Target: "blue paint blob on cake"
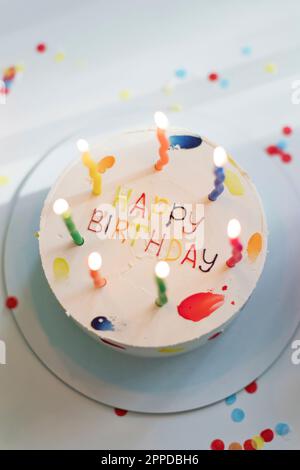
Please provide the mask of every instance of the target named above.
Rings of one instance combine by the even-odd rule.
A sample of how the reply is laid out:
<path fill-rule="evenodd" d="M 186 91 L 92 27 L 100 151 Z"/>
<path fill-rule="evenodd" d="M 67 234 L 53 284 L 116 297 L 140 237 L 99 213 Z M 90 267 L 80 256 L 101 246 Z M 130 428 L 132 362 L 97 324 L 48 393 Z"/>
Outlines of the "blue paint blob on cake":
<path fill-rule="evenodd" d="M 201 137 L 197 136 L 187 135 L 171 135 L 173 136 L 169 136 L 169 138 L 170 146 L 174 148 L 178 147 L 181 149 L 192 149 L 197 147 L 201 145 L 202 141 Z"/>
<path fill-rule="evenodd" d="M 106 318 L 108 317 L 102 316 L 98 316 L 100 317 L 96 317 L 92 320 L 91 325 L 95 330 L 104 331 L 113 331 L 114 329 L 114 327 L 111 321 Z"/>
<path fill-rule="evenodd" d="M 288 434 L 290 432 L 290 428 L 288 424 L 284 423 L 278 423 L 275 428 L 276 434 L 280 436 L 284 436 Z"/>
<path fill-rule="evenodd" d="M 243 421 L 245 417 L 245 412 L 241 409 L 237 408 L 233 410 L 231 414 L 231 417 L 233 421 L 238 423 Z"/>

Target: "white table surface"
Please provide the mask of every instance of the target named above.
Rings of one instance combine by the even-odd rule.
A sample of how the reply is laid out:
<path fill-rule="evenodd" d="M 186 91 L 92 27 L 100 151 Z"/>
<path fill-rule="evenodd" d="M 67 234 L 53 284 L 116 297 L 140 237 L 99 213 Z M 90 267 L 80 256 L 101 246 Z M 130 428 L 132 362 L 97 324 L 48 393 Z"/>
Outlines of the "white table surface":
<path fill-rule="evenodd" d="M 0 187 L 0 232 L 2 238 L 16 188 L 27 172 L 43 153 L 64 136 L 87 124 L 87 120 L 99 119 L 99 129 L 135 126 L 134 111 L 145 105 L 145 121 L 139 125 L 151 124 L 152 112 L 157 105 L 167 111 L 174 103 L 182 106 L 182 112 L 168 114 L 173 124 L 188 127 L 199 121 L 199 131 L 228 147 L 238 149 L 250 140 L 256 142 L 264 158 L 263 148 L 281 139 L 280 129 L 286 123 L 295 129 L 288 148 L 294 158 L 293 163 L 283 169 L 296 185 L 298 180 L 300 138 L 299 125 L 300 106 L 291 104 L 291 82 L 300 77 L 300 32 L 299 25 L 300 5 L 296 0 L 243 2 L 239 1 L 152 0 L 147 2 L 135 0 L 89 1 L 69 0 L 36 1 L 0 0 L 1 16 L 0 41 L 0 69 L 15 64 L 24 64 L 24 72 L 17 76 L 5 105 L 0 105 L 0 174 L 10 178 L 9 184 Z M 242 442 L 279 422 L 287 422 L 292 430 L 286 437 L 277 437 L 266 448 L 284 449 L 300 447 L 300 367 L 291 363 L 291 344 L 272 368 L 259 379 L 257 393 L 252 395 L 240 391 L 235 406 L 246 411 L 246 419 L 241 423 L 234 423 L 229 416 L 232 409 L 223 402 L 201 410 L 175 415 L 146 415 L 131 413 L 117 418 L 112 409 L 89 400 L 70 389 L 48 372 L 26 345 L 7 309 L 0 312 L 0 339 L 5 341 L 7 349 L 7 364 L 0 367 L 0 448 L 92 448 L 99 449 L 166 448 L 207 449 L 214 438 L 222 438 L 227 445 L 234 441 Z M 179 81 L 173 94 L 157 99 L 157 93 L 165 83 L 174 80 L 174 71 L 182 67 L 188 71 L 187 78 Z M 229 80 L 228 89 L 221 89 L 219 83 L 208 83 L 207 74 L 216 71 Z M 119 99 L 119 91 L 130 89 L 133 97 L 126 102 Z M 265 73 L 264 66 L 272 62 L 279 68 L 276 74 Z M 34 47 L 40 42 L 47 43 L 47 52 L 38 55 Z M 54 57 L 60 51 L 66 55 L 62 62 L 56 64 Z M 242 46 L 251 46 L 252 52 L 248 57 L 241 53 Z M 5 302 L 2 281 L 0 293 L 3 307 Z M 294 337 L 300 340 L 300 328 Z"/>

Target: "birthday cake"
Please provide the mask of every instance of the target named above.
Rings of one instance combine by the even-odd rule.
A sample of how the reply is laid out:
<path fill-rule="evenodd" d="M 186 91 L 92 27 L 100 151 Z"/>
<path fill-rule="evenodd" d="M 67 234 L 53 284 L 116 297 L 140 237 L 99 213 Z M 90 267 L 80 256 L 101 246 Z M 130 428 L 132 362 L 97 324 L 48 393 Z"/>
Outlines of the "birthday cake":
<path fill-rule="evenodd" d="M 243 308 L 256 287 L 264 266 L 267 249 L 267 227 L 262 205 L 255 187 L 248 176 L 229 155 L 222 171 L 214 163 L 216 145 L 205 138 L 180 129 L 167 129 L 168 147 L 164 147 L 156 128 L 125 133 L 104 139 L 96 137 L 89 140 L 89 150 L 83 145 L 79 146 L 83 152 L 81 159 L 74 141 L 74 161 L 61 175 L 48 194 L 41 215 L 39 240 L 40 254 L 45 275 L 54 294 L 68 316 L 99 342 L 118 351 L 140 356 L 159 357 L 184 353 L 218 337 Z M 241 226 L 241 233 L 235 231 L 235 223 Z"/>

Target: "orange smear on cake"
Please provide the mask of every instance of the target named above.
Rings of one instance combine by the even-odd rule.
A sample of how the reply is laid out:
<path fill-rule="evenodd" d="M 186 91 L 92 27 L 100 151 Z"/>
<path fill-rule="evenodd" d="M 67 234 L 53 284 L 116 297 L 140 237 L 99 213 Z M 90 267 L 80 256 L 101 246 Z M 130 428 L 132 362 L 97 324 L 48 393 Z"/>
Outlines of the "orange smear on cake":
<path fill-rule="evenodd" d="M 259 233 L 254 233 L 250 238 L 248 242 L 247 253 L 248 251 L 248 257 L 253 263 L 257 258 L 262 250 L 263 242 L 262 235 Z"/>

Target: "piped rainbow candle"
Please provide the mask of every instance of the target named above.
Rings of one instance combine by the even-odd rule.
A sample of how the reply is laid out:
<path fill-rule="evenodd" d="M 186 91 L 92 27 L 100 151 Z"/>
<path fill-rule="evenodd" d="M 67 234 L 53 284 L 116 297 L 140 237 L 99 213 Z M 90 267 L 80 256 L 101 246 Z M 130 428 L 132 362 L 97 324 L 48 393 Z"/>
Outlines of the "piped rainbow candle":
<path fill-rule="evenodd" d="M 162 307 L 164 305 L 168 302 L 168 299 L 166 293 L 167 289 L 166 284 L 164 279 L 167 278 L 170 272 L 170 268 L 168 263 L 164 261 L 160 261 L 156 264 L 155 269 L 155 277 L 158 289 L 158 297 L 155 302 L 158 307 Z"/>
<path fill-rule="evenodd" d="M 156 171 L 161 171 L 165 165 L 167 165 L 169 161 L 168 148 L 169 150 L 169 141 L 166 135 L 166 130 L 169 124 L 168 119 L 164 113 L 159 111 L 154 114 L 154 118 L 157 128 L 157 138 L 160 144 L 159 153 L 160 159 L 156 162 L 155 167 Z"/>
<path fill-rule="evenodd" d="M 101 288 L 105 286 L 107 282 L 106 279 L 101 276 L 100 269 L 102 265 L 102 259 L 101 255 L 97 252 L 93 252 L 89 255 L 88 260 L 88 264 L 90 271 L 90 275 L 93 280 L 95 288 Z"/>
<path fill-rule="evenodd" d="M 208 196 L 209 201 L 216 201 L 219 196 L 221 195 L 224 190 L 225 172 L 223 166 L 227 163 L 228 159 L 226 152 L 223 147 L 219 146 L 214 149 L 213 157 L 215 166 L 214 173 L 215 177 L 214 186 L 215 186 L 212 192 Z"/>
<path fill-rule="evenodd" d="M 73 240 L 75 244 L 79 246 L 83 245 L 84 241 L 83 237 L 81 236 L 76 227 L 72 218 L 68 202 L 64 199 L 58 199 L 54 202 L 53 207 L 53 209 L 54 213 L 61 216 Z"/>
<path fill-rule="evenodd" d="M 93 159 L 89 151 L 89 146 L 87 141 L 83 139 L 79 139 L 77 142 L 77 146 L 78 150 L 82 153 L 82 161 L 85 166 L 89 169 L 89 175 L 92 180 L 93 186 L 92 191 L 94 195 L 100 195 L 102 191 L 102 179 L 101 175 L 98 170 L 97 163 Z"/>
<path fill-rule="evenodd" d="M 233 268 L 238 263 L 242 260 L 242 256 L 243 246 L 239 238 L 241 231 L 241 227 L 240 222 L 236 219 L 232 219 L 228 224 L 227 232 L 229 237 L 232 248 L 232 256 L 227 260 L 226 264 L 229 268 Z"/>

